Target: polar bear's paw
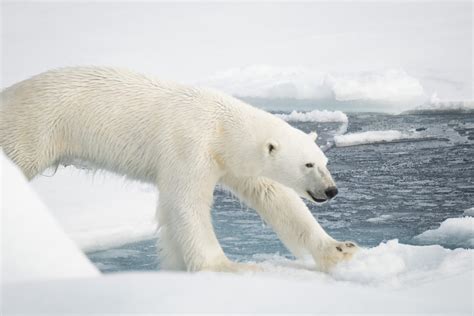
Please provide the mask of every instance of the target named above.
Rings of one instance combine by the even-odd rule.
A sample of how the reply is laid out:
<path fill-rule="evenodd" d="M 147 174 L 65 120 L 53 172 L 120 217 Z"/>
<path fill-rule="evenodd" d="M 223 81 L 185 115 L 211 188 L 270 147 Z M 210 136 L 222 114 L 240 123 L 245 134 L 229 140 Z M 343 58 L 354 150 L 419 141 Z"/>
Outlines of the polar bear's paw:
<path fill-rule="evenodd" d="M 317 266 L 320 271 L 327 272 L 333 268 L 337 264 L 344 261 L 350 260 L 353 256 L 359 249 L 358 245 L 354 242 L 350 241 L 338 242 L 340 241 L 335 241 L 330 243 L 323 248 L 318 256 L 317 260 Z"/>

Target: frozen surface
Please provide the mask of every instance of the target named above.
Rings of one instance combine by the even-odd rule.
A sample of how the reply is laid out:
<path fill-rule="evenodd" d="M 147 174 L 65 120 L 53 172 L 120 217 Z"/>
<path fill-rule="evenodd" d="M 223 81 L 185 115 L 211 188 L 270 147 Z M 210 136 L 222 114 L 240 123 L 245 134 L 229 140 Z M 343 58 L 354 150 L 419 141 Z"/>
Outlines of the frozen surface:
<path fill-rule="evenodd" d="M 403 245 L 393 240 L 373 248 L 364 250 L 351 261 L 340 266 L 329 275 L 313 271 L 311 261 L 291 261 L 280 256 L 260 256 L 257 260 L 265 271 L 257 273 L 241 275 L 206 273 L 185 274 L 181 273 L 139 273 L 114 274 L 98 278 L 88 278 L 76 281 L 29 283 L 11 285 L 5 288 L 5 311 L 10 312 L 63 313 L 67 311 L 84 312 L 218 312 L 309 312 L 350 313 L 365 312 L 470 313 L 472 309 L 473 250 L 450 250 L 437 246 L 415 246 Z"/>
<path fill-rule="evenodd" d="M 67 236 L 29 185 L 23 175 L 12 162 L 10 162 L 0 149 L 0 158 L 2 173 L 2 237 L 2 284 L 22 281 L 63 279 L 95 276 L 99 274 L 97 269 Z"/>
<path fill-rule="evenodd" d="M 77 242 L 83 251 L 95 251 L 123 245 L 128 243 L 153 237 L 156 231 L 156 223 L 154 218 L 157 202 L 157 193 L 154 187 L 136 182 L 132 182 L 113 174 L 101 172 L 96 173 L 71 167 L 60 167 L 54 176 L 50 177 L 40 176 L 33 180 L 32 185 L 62 225 L 72 239 Z"/>
<path fill-rule="evenodd" d="M 414 237 L 414 241 L 419 244 L 425 245 L 436 244 L 442 245 L 448 247 L 455 248 L 459 247 L 466 248 L 474 248 L 474 218 L 470 216 L 447 219 L 437 228 L 423 232 L 423 233 Z"/>

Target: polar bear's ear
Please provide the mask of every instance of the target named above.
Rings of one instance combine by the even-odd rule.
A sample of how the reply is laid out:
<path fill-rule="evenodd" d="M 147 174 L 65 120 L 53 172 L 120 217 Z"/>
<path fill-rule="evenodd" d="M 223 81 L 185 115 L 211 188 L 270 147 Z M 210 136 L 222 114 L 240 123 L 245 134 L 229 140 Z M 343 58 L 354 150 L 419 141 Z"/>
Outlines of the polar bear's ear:
<path fill-rule="evenodd" d="M 316 140 L 318 136 L 317 133 L 313 131 L 314 132 L 311 132 L 308 134 L 313 141 L 317 141 Z"/>
<path fill-rule="evenodd" d="M 265 146 L 265 152 L 269 155 L 274 155 L 278 150 L 279 146 L 278 142 L 272 139 L 270 139 L 266 141 Z"/>

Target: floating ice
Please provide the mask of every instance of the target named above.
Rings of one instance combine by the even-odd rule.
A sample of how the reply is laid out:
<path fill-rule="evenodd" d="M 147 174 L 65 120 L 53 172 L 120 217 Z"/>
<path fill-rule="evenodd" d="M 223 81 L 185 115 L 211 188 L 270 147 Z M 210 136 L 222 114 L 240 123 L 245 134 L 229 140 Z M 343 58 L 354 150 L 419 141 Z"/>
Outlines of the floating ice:
<path fill-rule="evenodd" d="M 274 114 L 286 121 L 293 122 L 337 122 L 348 123 L 348 118 L 346 114 L 340 111 L 314 110 L 310 112 L 303 112 L 293 111 L 289 114 Z"/>
<path fill-rule="evenodd" d="M 77 242 L 81 249 L 88 252 L 116 247 L 129 243 L 154 237 L 156 230 L 155 214 L 157 199 L 156 189 L 150 185 L 141 184 L 137 182 L 126 181 L 123 177 L 104 172 L 99 172 L 94 174 L 90 171 L 77 169 L 73 167 L 60 167 L 53 177 L 40 176 L 34 179 L 31 184 L 39 194 L 70 237 Z"/>
<path fill-rule="evenodd" d="M 446 219 L 438 228 L 426 231 L 421 234 L 414 237 L 413 241 L 419 244 L 425 245 L 438 244 L 446 247 L 455 248 L 459 247 L 464 248 L 474 248 L 474 218 L 470 216 L 466 216 L 466 217 Z"/>
<path fill-rule="evenodd" d="M 387 214 L 382 214 L 384 215 L 380 215 L 380 216 L 367 219 L 367 222 L 376 223 L 384 222 L 393 218 L 393 215 Z"/>
<path fill-rule="evenodd" d="M 389 130 L 387 131 L 370 131 L 358 133 L 354 133 L 342 135 L 335 136 L 334 139 L 336 146 L 339 147 L 351 146 L 365 144 L 385 142 L 389 142 L 407 137 L 402 132 L 394 130 Z"/>
<path fill-rule="evenodd" d="M 474 207 L 464 210 L 464 215 L 469 216 L 473 216 L 474 218 Z"/>

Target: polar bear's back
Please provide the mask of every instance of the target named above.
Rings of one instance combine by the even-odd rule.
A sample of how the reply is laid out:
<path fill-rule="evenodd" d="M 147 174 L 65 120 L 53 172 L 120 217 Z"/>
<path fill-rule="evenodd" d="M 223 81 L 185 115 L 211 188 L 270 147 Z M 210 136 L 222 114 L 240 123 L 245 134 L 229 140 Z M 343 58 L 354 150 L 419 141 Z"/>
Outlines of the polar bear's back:
<path fill-rule="evenodd" d="M 155 176 L 150 174 L 149 165 L 154 163 L 157 158 L 157 146 L 167 146 L 170 139 L 184 139 L 195 130 L 202 131 L 209 119 L 205 115 L 213 115 L 212 102 L 200 102 L 202 90 L 162 81 L 133 72 L 114 68 L 92 67 L 77 67 L 54 70 L 36 76 L 12 86 L 2 91 L 0 113 L 0 145 L 8 156 L 23 167 L 25 173 L 33 175 L 53 162 L 58 163 L 69 158 L 91 160 L 101 168 L 134 174 L 143 179 Z M 203 111 L 202 107 L 206 107 L 207 111 Z"/>

